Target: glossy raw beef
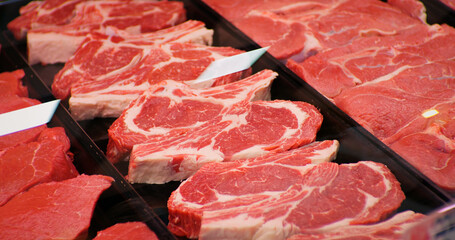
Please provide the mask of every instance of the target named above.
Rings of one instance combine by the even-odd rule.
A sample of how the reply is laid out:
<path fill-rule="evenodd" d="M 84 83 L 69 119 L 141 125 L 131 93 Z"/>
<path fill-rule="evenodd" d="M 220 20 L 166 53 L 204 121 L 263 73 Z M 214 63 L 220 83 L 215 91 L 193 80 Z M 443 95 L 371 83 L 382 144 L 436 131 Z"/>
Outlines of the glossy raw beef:
<path fill-rule="evenodd" d="M 378 0 L 358 0 L 296 1 L 270 1 L 255 2 L 231 1 L 205 0 L 207 4 L 217 10 L 237 27 L 261 46 L 270 46 L 269 52 L 278 59 L 286 59 L 291 58 L 302 60 L 318 52 L 326 49 L 348 45 L 355 39 L 367 36 L 381 35 L 394 35 L 403 30 L 422 24 L 421 20 L 411 17 L 397 8 Z"/>
<path fill-rule="evenodd" d="M 410 227 L 424 219 L 425 215 L 410 211 L 406 211 L 397 214 L 390 219 L 375 224 L 363 225 L 354 225 L 342 227 L 331 231 L 319 233 L 297 234 L 287 240 L 346 240 L 351 239 L 374 240 L 389 240 L 402 239 L 403 235 Z"/>
<path fill-rule="evenodd" d="M 455 99 L 450 101 L 443 102 L 431 107 L 424 115 L 418 115 L 409 123 L 404 126 L 395 134 L 390 137 L 382 140 L 387 144 L 396 152 L 404 158 L 424 174 L 440 186 L 447 189 L 455 189 L 455 181 L 453 176 L 455 176 Z"/>
<path fill-rule="evenodd" d="M 95 205 L 99 197 L 104 190 L 110 187 L 113 180 L 111 177 L 99 175 L 79 175 L 81 176 L 58 182 L 42 183 L 15 197 L 6 204 L 0 208 L 0 239 L 74 239 L 79 238 L 84 240 L 87 236 L 87 231 L 90 224 Z"/>
<path fill-rule="evenodd" d="M 194 81 L 206 68 L 214 60 L 242 53 L 243 51 L 227 47 L 211 47 L 199 44 L 173 42 L 157 46 L 151 45 L 139 45 L 127 43 L 115 43 L 110 40 L 102 41 L 88 41 L 79 49 L 71 60 L 67 62 L 64 68 L 55 76 L 52 88 L 54 95 L 63 99 L 71 95 L 69 102 L 71 114 L 79 120 L 97 117 L 118 117 L 125 108 L 145 90 L 163 80 L 172 80 L 184 82 L 198 88 L 214 86 L 236 81 L 250 74 L 250 69 L 234 73 L 208 81 L 198 83 Z"/>
<path fill-rule="evenodd" d="M 128 159 L 133 146 L 139 144 L 147 142 L 157 141 L 168 135 L 173 135 L 177 136 L 183 133 L 192 131 L 196 127 L 201 124 L 211 120 L 213 114 L 222 109 L 216 109 L 209 111 L 203 111 L 212 105 L 209 100 L 207 103 L 194 101 L 193 106 L 189 105 L 183 108 L 176 106 L 165 106 L 172 102 L 181 102 L 182 97 L 186 96 L 190 97 L 192 96 L 199 97 L 216 102 L 222 101 L 226 104 L 233 105 L 243 101 L 270 100 L 270 86 L 276 74 L 271 71 L 264 71 L 236 82 L 207 89 L 192 89 L 187 86 L 171 81 L 164 82 L 153 87 L 149 92 L 149 96 L 144 95 L 125 111 L 122 114 L 109 128 L 109 142 L 106 155 L 110 161 L 115 163 L 120 160 Z"/>
<path fill-rule="evenodd" d="M 43 130 L 37 140 L 6 149 L 0 152 L 0 174 L 2 177 L 2 182 L 0 182 L 0 206 L 5 204 L 13 197 L 18 194 L 27 190 L 35 185 L 46 182 L 55 181 L 59 181 L 74 177 L 78 175 L 78 173 L 72 162 L 71 154 L 69 153 L 70 143 L 63 128 L 57 127 Z"/>
<path fill-rule="evenodd" d="M 43 27 L 30 30 L 27 35 L 28 59 L 30 64 L 34 64 L 40 62 L 44 64 L 50 63 L 65 62 L 73 55 L 77 48 L 88 34 L 93 32 L 104 33 L 109 33 L 112 29 L 116 29 L 124 31 L 130 34 L 136 34 L 155 31 L 173 26 L 183 22 L 186 18 L 185 11 L 181 2 L 169 1 L 156 2 L 152 1 L 87 1 L 77 5 L 74 11 L 74 16 L 69 23 L 61 26 Z"/>
<path fill-rule="evenodd" d="M 242 159 L 266 154 L 272 152 L 281 152 L 313 142 L 322 122 L 322 116 L 315 107 L 307 103 L 280 100 L 270 101 L 257 100 L 269 95 L 267 91 L 270 83 L 277 74 L 269 70 L 264 70 L 247 79 L 218 87 L 205 90 L 196 90 L 182 84 L 168 81 L 159 86 L 152 88 L 132 103 L 129 107 L 109 130 L 110 144 L 117 151 L 108 151 L 107 156 L 114 156 L 122 151 L 121 144 L 130 140 L 136 141 L 131 152 L 128 179 L 133 182 L 161 183 L 170 181 L 183 179 L 191 175 L 204 164 L 209 162 Z M 250 81 L 256 81 L 261 84 L 248 88 L 243 86 Z M 122 131 L 122 125 L 126 134 L 113 134 L 118 128 Z M 139 141 L 133 135 L 142 135 L 147 141 Z"/>
<path fill-rule="evenodd" d="M 78 30 L 86 33 L 90 30 L 97 30 L 108 27 L 115 27 L 119 29 L 131 31 L 131 33 L 148 32 L 172 26 L 185 20 L 185 11 L 181 2 L 171 1 L 142 1 L 138 0 L 134 1 L 96 1 L 74 0 L 48 0 L 44 1 L 33 1 L 19 10 L 21 15 L 8 24 L 8 29 L 14 34 L 17 39 L 21 39 L 25 37 L 28 31 L 47 28 L 56 32 L 63 31 Z"/>
<path fill-rule="evenodd" d="M 143 222 L 128 222 L 124 223 L 119 223 L 112 226 L 108 228 L 98 232 L 96 236 L 93 240 L 128 240 L 133 239 L 154 240 L 158 240 L 158 238 L 154 232 Z"/>
<path fill-rule="evenodd" d="M 398 182 L 386 166 L 379 163 L 365 161 L 352 164 L 340 164 L 328 162 L 313 164 L 305 158 L 292 160 L 287 163 L 281 163 L 278 156 L 278 162 L 270 158 L 265 161 L 250 160 L 207 164 L 194 175 L 182 183 L 172 194 L 168 201 L 169 217 L 169 229 L 179 236 L 204 239 L 285 239 L 297 233 L 328 231 L 347 226 L 374 223 L 387 217 L 398 208 L 405 197 Z"/>

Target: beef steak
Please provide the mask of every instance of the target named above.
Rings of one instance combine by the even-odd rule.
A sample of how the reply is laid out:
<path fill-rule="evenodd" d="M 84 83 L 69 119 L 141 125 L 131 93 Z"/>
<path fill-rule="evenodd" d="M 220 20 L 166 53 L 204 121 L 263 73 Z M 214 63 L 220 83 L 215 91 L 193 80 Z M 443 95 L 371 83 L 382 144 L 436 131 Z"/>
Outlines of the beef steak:
<path fill-rule="evenodd" d="M 287 164 L 273 161 L 238 161 L 207 164 L 191 177 L 182 183 L 172 194 L 168 201 L 169 217 L 169 229 L 178 236 L 186 236 L 190 238 L 211 239 L 284 239 L 298 233 L 327 231 L 350 225 L 374 223 L 385 218 L 399 207 L 405 197 L 398 182 L 386 166 L 379 163 L 365 161 L 352 164 L 340 164 L 328 162 L 313 164 L 303 157 L 300 161 L 296 159 Z"/>

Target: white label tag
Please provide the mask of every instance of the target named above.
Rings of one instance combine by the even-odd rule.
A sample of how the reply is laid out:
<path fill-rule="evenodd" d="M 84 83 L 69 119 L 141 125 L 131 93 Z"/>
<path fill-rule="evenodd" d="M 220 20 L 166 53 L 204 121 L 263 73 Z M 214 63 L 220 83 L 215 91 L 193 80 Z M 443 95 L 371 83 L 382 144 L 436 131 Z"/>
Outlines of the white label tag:
<path fill-rule="evenodd" d="M 60 101 L 61 100 L 55 100 L 48 102 L 17 110 L 1 114 L 0 115 L 0 136 L 24 130 L 38 126 L 48 123 L 51 119 Z"/>
<path fill-rule="evenodd" d="M 208 80 L 226 75 L 244 70 L 250 67 L 267 51 L 269 47 L 262 48 L 250 51 L 232 56 L 216 60 L 211 63 L 204 71 L 193 83 L 199 83 Z"/>

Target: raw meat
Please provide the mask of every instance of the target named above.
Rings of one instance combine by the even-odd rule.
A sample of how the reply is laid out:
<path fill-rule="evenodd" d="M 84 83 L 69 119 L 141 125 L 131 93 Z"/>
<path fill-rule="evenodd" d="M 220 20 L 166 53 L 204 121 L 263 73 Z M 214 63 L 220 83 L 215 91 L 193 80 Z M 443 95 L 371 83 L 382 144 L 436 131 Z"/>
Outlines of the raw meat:
<path fill-rule="evenodd" d="M 416 19 L 408 15 L 386 3 L 375 0 L 349 0 L 305 1 L 270 1 L 257 1 L 253 3 L 241 1 L 231 1 L 227 4 L 217 0 L 204 0 L 207 4 L 217 10 L 237 27 L 261 46 L 271 46 L 269 52 L 278 59 L 286 59 L 290 58 L 302 60 L 322 50 L 348 45 L 355 39 L 368 36 L 394 35 L 403 30 L 423 24 L 420 19 Z"/>
<path fill-rule="evenodd" d="M 78 173 L 73 164 L 69 152 L 70 143 L 63 128 L 58 128 L 47 129 L 43 130 L 37 140 L 29 143 L 19 145 L 15 147 L 11 147 L 0 153 L 0 174 L 2 177 L 2 181 L 0 184 L 0 207 L 13 197 L 35 185 L 46 182 L 63 180 L 77 176 Z"/>
<path fill-rule="evenodd" d="M 306 232 L 327 231 L 351 225 L 374 223 L 383 219 L 398 208 L 405 197 L 398 182 L 384 164 L 366 161 L 350 164 L 340 164 L 328 162 L 309 165 L 307 161 L 293 161 L 289 164 L 276 163 L 272 161 L 257 162 L 253 161 L 238 162 L 208 163 L 175 190 L 168 201 L 169 217 L 169 229 L 177 235 L 203 239 L 285 239 L 295 234 Z"/>
<path fill-rule="evenodd" d="M 30 30 L 27 35 L 28 55 L 29 64 L 34 64 L 40 62 L 45 64 L 48 63 L 66 62 L 74 53 L 88 34 L 94 31 L 104 33 L 110 29 L 119 29 L 131 34 L 138 34 L 142 32 L 150 32 L 170 27 L 183 22 L 186 18 L 185 11 L 181 2 L 169 1 L 156 2 L 154 1 L 132 1 L 128 2 L 116 1 L 86 1 L 76 6 L 75 13 L 75 17 L 71 19 L 70 23 L 61 26 L 47 27 L 43 27 Z"/>
<path fill-rule="evenodd" d="M 96 30 L 110 26 L 120 29 L 125 29 L 134 33 L 153 31 L 172 26 L 185 20 L 185 11 L 183 7 L 183 3 L 174 1 L 110 1 L 95 1 L 73 0 L 59 1 L 61 0 L 48 0 L 44 1 L 33 1 L 28 5 L 22 8 L 20 12 L 21 15 L 8 24 L 8 28 L 18 40 L 25 37 L 28 31 L 40 29 L 52 29 L 57 33 L 61 31 L 81 31 L 86 33 L 87 31 Z"/>
<path fill-rule="evenodd" d="M 308 83 L 328 98 L 335 98 L 345 90 L 369 82 L 382 82 L 393 79 L 399 74 L 403 75 L 428 73 L 437 62 L 453 58 L 455 55 L 455 49 L 451 43 L 452 40 L 455 36 L 455 31 L 450 27 L 445 25 L 441 26 L 436 25 L 431 26 L 420 25 L 395 36 L 379 37 L 373 37 L 356 40 L 350 45 L 325 51 L 318 54 L 307 59 L 300 64 L 291 60 L 287 62 L 287 66 Z M 447 67 L 438 71 L 444 74 Z"/>
<path fill-rule="evenodd" d="M 322 122 L 322 116 L 315 107 L 307 103 L 278 100 L 272 101 L 251 101 L 258 90 L 262 93 L 267 85 L 245 90 L 242 82 L 221 86 L 217 90 L 209 89 L 213 95 L 209 96 L 182 84 L 167 81 L 160 86 L 152 88 L 133 102 L 117 121 L 121 123 L 114 123 L 109 131 L 110 142 L 108 146 L 107 156 L 117 155 L 122 149 L 122 143 L 133 140 L 128 179 L 132 182 L 162 183 L 174 180 L 180 180 L 188 177 L 204 164 L 210 162 L 240 159 L 262 155 L 273 152 L 281 152 L 307 144 L 315 140 L 316 134 Z M 127 131 L 147 139 L 146 143 L 126 134 L 119 134 L 117 138 L 111 133 L 121 125 L 126 126 Z M 269 70 L 264 70 L 248 79 L 267 79 L 268 84 L 275 77 L 275 73 Z M 225 89 L 234 92 L 235 96 L 226 98 Z"/>
<path fill-rule="evenodd" d="M 427 120 L 421 117 L 422 113 L 437 106 L 451 104 L 455 95 L 455 48 L 452 42 L 455 37 L 455 29 L 445 25 L 439 26 L 435 25 L 430 27 L 421 27 L 397 36 L 371 38 L 354 41 L 352 45 L 322 52 L 305 60 L 301 65 L 288 60 L 288 66 L 310 84 L 326 96 L 333 99 L 336 105 L 377 137 L 384 142 L 440 186 L 449 189 L 455 189 L 453 174 L 455 167 L 452 159 L 454 143 L 450 133 L 446 135 L 451 126 L 450 113 L 444 107 L 440 116 L 446 118 L 439 124 L 432 126 L 433 120 L 428 120 L 430 125 L 426 125 Z"/>
<path fill-rule="evenodd" d="M 30 142 L 36 139 L 43 130 L 47 128 L 44 124 L 43 125 L 28 129 L 22 131 L 0 136 L 0 152 L 6 148 L 15 146 L 19 144 L 24 143 Z M 5 113 L 23 108 L 28 107 L 39 104 L 41 103 L 37 100 L 24 97 L 20 97 L 16 95 L 6 95 L 0 97 L 0 114 Z"/>
<path fill-rule="evenodd" d="M 16 95 L 20 97 L 26 97 L 28 96 L 28 92 L 27 88 L 23 85 L 21 80 L 25 75 L 24 71 L 21 69 L 20 69 L 10 72 L 4 72 L 0 73 L 0 96 L 12 95 Z"/>
<path fill-rule="evenodd" d="M 37 28 L 47 26 L 57 26 L 66 24 L 70 22 L 74 15 L 74 10 L 76 5 L 84 1 L 85 0 L 48 0 L 44 1 L 32 1 L 27 5 L 20 9 L 20 16 L 10 22 L 7 26 L 9 30 L 13 33 L 16 39 L 21 39 L 25 38 L 27 31 L 33 28 Z"/>
<path fill-rule="evenodd" d="M 287 239 L 290 240 L 316 240 L 320 239 L 329 240 L 346 240 L 351 239 L 374 240 L 393 240 L 400 239 L 407 229 L 422 220 L 426 216 L 422 214 L 416 213 L 412 211 L 406 211 L 397 214 L 392 218 L 386 221 L 368 225 L 352 225 L 336 229 L 328 232 L 319 233 L 297 234 Z"/>
<path fill-rule="evenodd" d="M 448 189 L 455 189 L 455 182 L 453 176 L 455 176 L 455 100 L 441 103 L 428 109 L 427 112 L 437 110 L 434 116 L 427 116 L 424 114 L 417 115 L 412 121 L 405 125 L 395 134 L 390 137 L 382 140 L 387 144 L 396 152 L 439 186 Z"/>
<path fill-rule="evenodd" d="M 455 1 L 453 0 L 438 0 L 443 3 L 447 6 L 453 10 L 455 10 Z"/>
<path fill-rule="evenodd" d="M 95 81 L 92 79 L 110 77 L 105 75 L 111 72 L 115 75 L 117 71 L 134 67 L 139 64 L 146 64 L 139 60 L 154 57 L 152 56 L 147 56 L 156 52 L 160 53 L 159 45 L 171 42 L 185 42 L 201 44 L 211 44 L 213 31 L 206 29 L 202 22 L 194 21 L 188 21 L 177 26 L 151 33 L 144 34 L 132 35 L 119 31 L 113 32 L 113 35 L 98 34 L 94 33 L 88 35 L 84 42 L 66 64 L 62 70 L 58 72 L 54 79 L 52 87 L 53 92 L 56 97 L 61 99 L 65 99 L 69 97 L 72 84 L 78 81 Z M 164 60 L 159 56 L 148 61 L 152 64 Z M 88 63 L 87 59 L 94 59 L 94 63 Z M 111 53 L 115 53 L 113 57 Z M 103 65 L 103 69 L 99 68 Z"/>
<path fill-rule="evenodd" d="M 96 203 L 100 195 L 105 189 L 109 188 L 113 180 L 111 177 L 99 175 L 79 175 L 81 176 L 58 182 L 42 183 L 15 197 L 6 204 L 0 208 L 0 239 L 74 239 L 76 238 L 85 239 L 87 232 Z"/>
<path fill-rule="evenodd" d="M 158 46 L 144 45 L 137 45 L 113 43 L 109 41 L 97 42 L 91 41 L 82 46 L 75 55 L 55 77 L 52 89 L 57 98 L 66 98 L 71 90 L 71 97 L 69 101 L 70 110 L 74 118 L 78 120 L 89 119 L 97 117 L 118 117 L 127 106 L 142 93 L 151 86 L 163 80 L 169 80 L 182 81 L 194 87 L 209 87 L 236 81 L 250 74 L 251 69 L 246 70 L 203 82 L 199 84 L 194 81 L 206 68 L 214 60 L 242 53 L 243 51 L 227 47 L 209 47 L 204 45 L 187 43 L 169 43 Z"/>
<path fill-rule="evenodd" d="M 125 223 L 119 223 L 112 226 L 104 230 L 98 232 L 97 235 L 93 240 L 126 240 L 133 239 L 154 240 L 158 240 L 158 238 L 154 232 L 145 224 L 141 222 L 127 222 Z"/>
<path fill-rule="evenodd" d="M 243 101 L 270 100 L 270 86 L 276 74 L 269 70 L 265 70 L 250 77 L 236 82 L 207 89 L 192 89 L 185 85 L 172 81 L 162 82 L 152 87 L 147 93 L 151 96 L 144 95 L 133 104 L 126 110 L 122 114 L 111 126 L 108 131 L 109 135 L 109 141 L 106 154 L 109 160 L 114 163 L 124 159 L 128 159 L 131 151 L 134 145 L 149 142 L 158 141 L 163 137 L 168 138 L 167 136 L 177 136 L 194 130 L 194 128 L 211 121 L 212 117 L 222 109 L 216 109 L 209 111 L 207 107 L 218 104 L 227 105 L 231 106 Z M 215 104 L 194 101 L 193 106 L 188 106 L 181 109 L 166 105 L 172 102 L 180 102 L 183 96 L 201 96 L 200 99 L 212 101 Z M 146 99 L 150 104 L 145 103 Z"/>

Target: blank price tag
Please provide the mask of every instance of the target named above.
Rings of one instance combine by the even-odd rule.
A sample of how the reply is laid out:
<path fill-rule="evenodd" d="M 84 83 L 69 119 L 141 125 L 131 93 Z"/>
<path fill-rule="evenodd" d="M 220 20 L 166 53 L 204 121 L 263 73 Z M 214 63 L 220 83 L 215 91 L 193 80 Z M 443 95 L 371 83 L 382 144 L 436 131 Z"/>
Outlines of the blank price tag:
<path fill-rule="evenodd" d="M 51 119 L 60 101 L 61 100 L 55 100 L 48 102 L 21 109 L 1 114 L 0 115 L 0 136 L 6 135 L 12 133 L 24 130 L 38 126 L 48 123 Z"/>
<path fill-rule="evenodd" d="M 244 70 L 250 67 L 267 51 L 269 47 L 261 48 L 243 53 L 213 61 L 195 81 L 195 83 L 203 82 L 204 81 L 237 72 Z"/>

